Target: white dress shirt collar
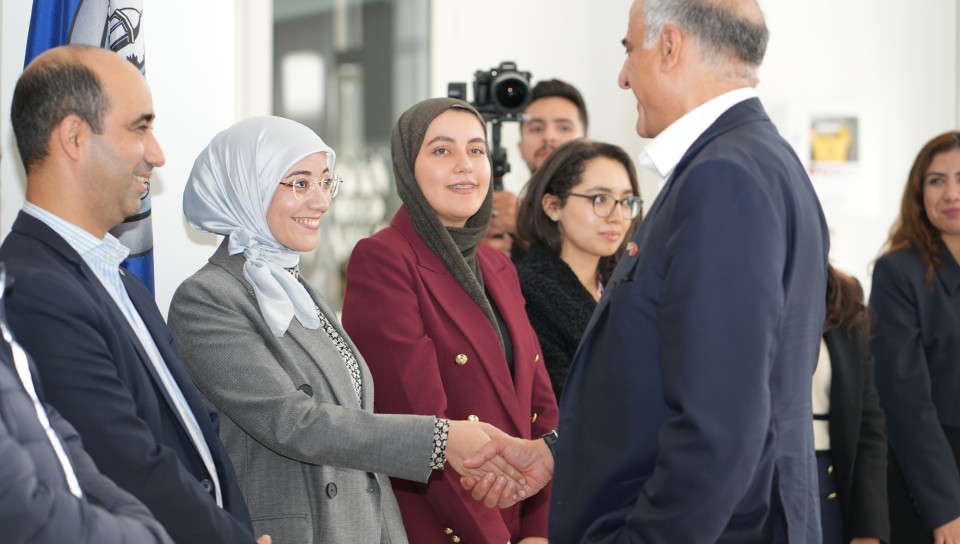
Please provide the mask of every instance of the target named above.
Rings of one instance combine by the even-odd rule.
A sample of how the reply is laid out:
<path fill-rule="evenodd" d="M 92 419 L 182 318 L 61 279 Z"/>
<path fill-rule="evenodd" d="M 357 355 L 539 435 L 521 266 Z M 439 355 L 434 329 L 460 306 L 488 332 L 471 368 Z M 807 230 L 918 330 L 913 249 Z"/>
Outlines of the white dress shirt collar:
<path fill-rule="evenodd" d="M 659 178 L 661 188 L 665 184 L 684 155 L 698 138 L 725 112 L 738 103 L 759 96 L 753 87 L 744 87 L 720 95 L 708 101 L 687 113 L 675 121 L 649 142 L 639 157 L 640 165 L 656 174 Z"/>

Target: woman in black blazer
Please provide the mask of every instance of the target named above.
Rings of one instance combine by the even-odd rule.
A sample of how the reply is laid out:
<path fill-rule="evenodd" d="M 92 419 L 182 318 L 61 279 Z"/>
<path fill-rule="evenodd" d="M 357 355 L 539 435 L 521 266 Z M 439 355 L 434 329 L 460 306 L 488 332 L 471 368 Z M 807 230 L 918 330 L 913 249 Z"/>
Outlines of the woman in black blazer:
<path fill-rule="evenodd" d="M 821 493 L 821 512 L 824 544 L 853 542 L 859 544 L 878 544 L 889 540 L 886 481 L 887 445 L 883 430 L 884 420 L 874 383 L 874 362 L 867 345 L 868 321 L 861 288 L 856 281 L 828 266 L 827 292 L 826 296 L 827 312 L 819 365 L 814 378 L 814 422 Z"/>
<path fill-rule="evenodd" d="M 921 149 L 911 169 L 902 198 L 900 214 L 874 270 L 870 301 L 872 326 L 871 349 L 876 360 L 877 387 L 886 417 L 886 429 L 890 447 L 889 488 L 892 543 L 960 542 L 960 362 L 960 132 L 947 132 L 932 139 Z"/>

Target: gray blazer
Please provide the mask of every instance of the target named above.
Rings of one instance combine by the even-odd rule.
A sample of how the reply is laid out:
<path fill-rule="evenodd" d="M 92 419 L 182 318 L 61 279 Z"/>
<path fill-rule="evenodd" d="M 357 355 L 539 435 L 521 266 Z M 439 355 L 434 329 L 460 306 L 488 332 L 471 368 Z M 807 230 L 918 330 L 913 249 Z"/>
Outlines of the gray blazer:
<path fill-rule="evenodd" d="M 175 291 L 168 320 L 185 365 L 199 388 L 221 416 L 220 435 L 234 463 L 243 494 L 248 504 L 256 535 L 271 534 L 274 544 L 379 543 L 407 543 L 400 513 L 387 475 L 424 482 L 428 479 L 434 420 L 428 416 L 373 414 L 373 381 L 366 364 L 329 307 L 308 285 L 309 294 L 356 355 L 362 372 L 362 407 L 358 401 L 345 362 L 325 330 L 305 330 L 295 318 L 283 338 L 273 337 L 262 317 L 253 291 L 242 275 L 243 255 L 228 256 L 226 239 L 206 264 Z"/>

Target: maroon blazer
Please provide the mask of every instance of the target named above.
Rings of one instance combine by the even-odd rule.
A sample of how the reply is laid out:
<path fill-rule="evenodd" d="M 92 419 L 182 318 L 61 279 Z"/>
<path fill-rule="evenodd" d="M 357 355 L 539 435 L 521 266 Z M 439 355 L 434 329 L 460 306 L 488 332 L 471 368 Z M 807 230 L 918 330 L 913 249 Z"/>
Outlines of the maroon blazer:
<path fill-rule="evenodd" d="M 535 333 L 527 318 L 516 272 L 508 257 L 481 244 L 478 249 L 478 260 L 486 289 L 499 310 L 513 340 L 514 375 L 512 380 L 499 340 L 487 317 L 414 229 L 406 208 L 402 206 L 388 227 L 357 244 L 349 261 L 342 324 L 368 363 L 376 385 L 375 410 L 381 413 L 408 413 L 439 416 L 457 420 L 478 418 L 514 436 L 533 438 L 550 431 L 558 425 L 558 409 Z M 410 542 L 449 544 L 455 535 L 464 543 L 517 543 L 521 538 L 547 535 L 549 488 L 507 510 L 487 509 L 460 487 L 458 474 L 450 468 L 434 472 L 427 484 L 394 479 L 393 484 Z M 429 462 L 429 452 L 424 450 L 424 463 Z"/>

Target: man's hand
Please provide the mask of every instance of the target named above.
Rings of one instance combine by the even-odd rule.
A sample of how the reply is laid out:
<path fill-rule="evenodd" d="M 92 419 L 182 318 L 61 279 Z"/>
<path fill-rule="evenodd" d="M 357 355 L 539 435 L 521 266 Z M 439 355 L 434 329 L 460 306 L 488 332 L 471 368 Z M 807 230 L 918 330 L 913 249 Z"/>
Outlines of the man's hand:
<path fill-rule="evenodd" d="M 463 477 L 468 477 L 478 480 L 489 476 L 492 485 L 498 489 L 498 501 L 502 495 L 504 502 L 514 503 L 522 498 L 519 490 L 526 489 L 523 474 L 502 458 L 495 454 L 486 459 L 480 460 L 474 465 L 466 467 L 464 463 L 469 456 L 474 456 L 481 447 L 490 443 L 492 437 L 510 437 L 497 428 L 486 423 L 466 421 L 455 421 L 451 420 L 446 449 L 447 464 Z"/>
<path fill-rule="evenodd" d="M 508 257 L 510 257 L 516 231 L 516 218 L 517 196 L 509 191 L 502 190 L 493 192 L 493 212 L 486 236 L 482 242 L 487 245 L 502 252 Z"/>
<path fill-rule="evenodd" d="M 876 538 L 855 538 L 850 541 L 850 544 L 881 544 L 880 540 Z"/>
<path fill-rule="evenodd" d="M 256 544 L 272 544 L 272 540 L 270 536 L 265 534 L 261 536 L 256 540 Z"/>
<path fill-rule="evenodd" d="M 956 518 L 939 527 L 934 530 L 933 537 L 934 544 L 960 544 L 960 518 Z"/>
<path fill-rule="evenodd" d="M 524 484 L 515 492 L 520 498 L 530 497 L 544 487 L 552 479 L 554 464 L 553 456 L 543 439 L 537 439 L 532 441 L 511 437 L 502 433 L 494 437 L 473 456 L 463 462 L 467 469 L 478 468 L 498 457 L 510 464 L 515 469 L 520 471 Z M 481 479 L 471 475 L 466 475 L 461 478 L 461 484 L 475 500 L 481 500 L 489 509 L 498 506 L 505 509 L 516 502 L 508 489 L 494 474 L 485 474 Z"/>
<path fill-rule="evenodd" d="M 512 192 L 503 190 L 493 192 L 493 214 L 490 225 L 490 229 L 509 234 L 512 236 L 516 234 L 516 212 L 518 200 L 516 194 Z"/>

